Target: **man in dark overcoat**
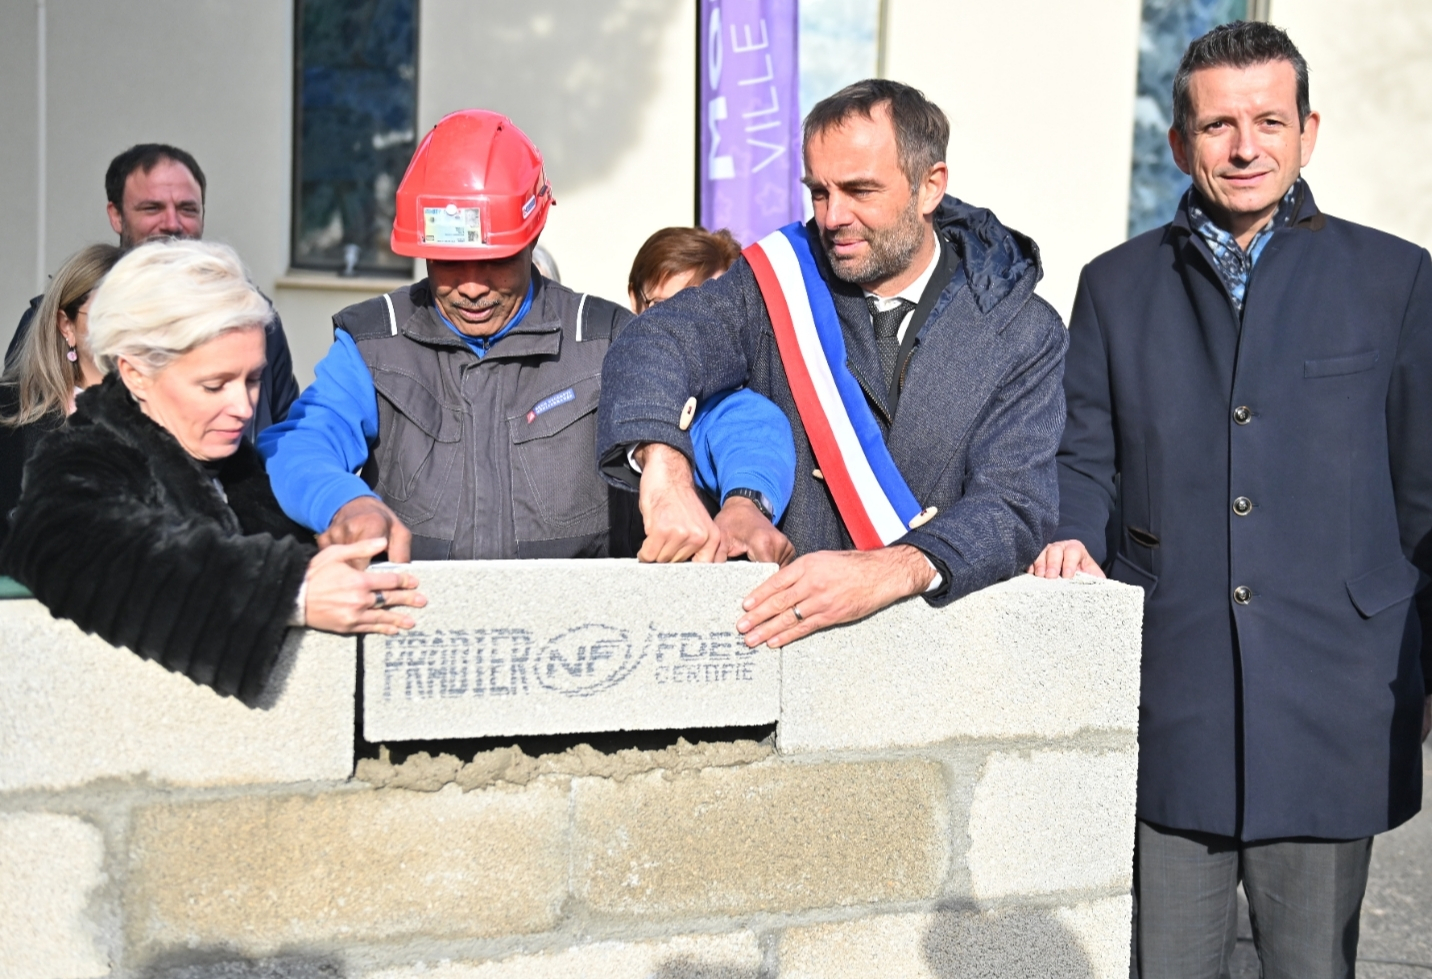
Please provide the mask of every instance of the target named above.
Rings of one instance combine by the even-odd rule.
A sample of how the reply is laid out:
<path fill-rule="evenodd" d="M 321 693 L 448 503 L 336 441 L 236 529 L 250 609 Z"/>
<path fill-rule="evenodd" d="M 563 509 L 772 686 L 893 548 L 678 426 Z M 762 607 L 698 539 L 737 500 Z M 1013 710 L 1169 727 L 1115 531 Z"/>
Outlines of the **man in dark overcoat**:
<path fill-rule="evenodd" d="M 1240 878 L 1247 894 L 1264 977 L 1352 977 L 1372 836 L 1410 819 L 1419 809 L 1430 644 L 1416 597 L 1432 566 L 1432 266 L 1422 247 L 1321 213 L 1300 173 L 1313 153 L 1320 118 L 1309 110 L 1307 65 L 1285 33 L 1264 23 L 1221 26 L 1190 45 L 1176 77 L 1170 143 L 1177 163 L 1194 181 L 1171 222 L 1098 257 L 1084 269 L 1073 312 L 1065 384 L 1069 415 L 1059 454 L 1061 528 L 1032 569 L 1046 576 L 1101 573 L 1145 589 L 1136 879 L 1137 952 L 1142 978 L 1227 976 Z"/>

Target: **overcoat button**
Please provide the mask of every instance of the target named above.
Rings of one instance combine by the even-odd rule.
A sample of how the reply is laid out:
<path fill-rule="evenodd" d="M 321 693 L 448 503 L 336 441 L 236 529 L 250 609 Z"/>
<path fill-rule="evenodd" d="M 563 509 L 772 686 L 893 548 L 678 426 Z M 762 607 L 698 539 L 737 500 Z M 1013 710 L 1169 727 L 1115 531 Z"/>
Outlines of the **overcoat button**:
<path fill-rule="evenodd" d="M 1247 605 L 1251 602 L 1252 594 L 1251 590 L 1246 586 L 1237 586 L 1233 592 L 1233 598 L 1235 602 L 1241 605 Z"/>
<path fill-rule="evenodd" d="M 1234 513 L 1239 516 L 1247 516 L 1251 511 L 1253 507 L 1252 501 L 1246 497 L 1240 496 L 1233 501 L 1232 508 Z"/>
<path fill-rule="evenodd" d="M 1237 406 L 1233 412 L 1233 417 L 1236 423 L 1240 425 L 1245 425 L 1250 422 L 1252 415 L 1251 410 L 1246 406 Z"/>

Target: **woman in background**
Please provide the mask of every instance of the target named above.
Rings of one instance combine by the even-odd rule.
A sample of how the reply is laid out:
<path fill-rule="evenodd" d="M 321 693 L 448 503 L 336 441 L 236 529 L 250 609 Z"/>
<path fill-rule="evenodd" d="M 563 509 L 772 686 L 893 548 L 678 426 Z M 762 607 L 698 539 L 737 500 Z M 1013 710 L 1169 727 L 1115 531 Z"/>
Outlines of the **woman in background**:
<path fill-rule="evenodd" d="M 80 250 L 67 260 L 53 278 L 40 303 L 34 323 L 19 348 L 14 366 L 0 377 L 0 543 L 8 532 L 8 517 L 19 498 L 23 468 L 42 436 L 58 427 L 73 410 L 76 392 L 100 382 L 102 376 L 91 355 L 86 331 L 91 298 L 97 285 L 122 256 L 119 247 L 98 243 Z"/>
<path fill-rule="evenodd" d="M 686 288 L 697 286 L 726 272 L 740 256 L 741 246 L 726 228 L 711 232 L 699 227 L 667 227 L 652 234 L 638 251 L 629 274 L 629 300 L 633 312 L 640 314 L 652 305 L 668 298 Z"/>
<path fill-rule="evenodd" d="M 27 466 L 24 485 L 0 559 L 0 569 L 23 584 L 56 616 L 250 705 L 262 694 L 289 627 L 306 625 L 330 631 L 394 633 L 415 623 L 396 606 L 419 607 L 426 603 L 410 573 L 359 571 L 344 562 L 367 560 L 387 548 L 383 539 L 316 550 L 312 535 L 281 513 L 259 457 L 243 435 L 258 396 L 272 307 L 251 283 L 236 255 L 227 246 L 192 240 L 165 240 L 141 245 L 120 259 L 97 290 L 88 313 L 89 346 L 103 381 L 80 392 L 68 421 L 41 441 Z"/>
<path fill-rule="evenodd" d="M 789 422 L 774 402 L 748 389 L 742 388 L 713 394 L 697 406 L 691 422 L 694 476 L 699 493 L 726 541 L 723 552 L 728 557 L 741 557 L 785 565 L 796 556 L 793 547 L 778 527 L 794 489 L 795 446 Z M 628 291 L 632 310 L 638 314 L 685 289 L 698 286 L 725 273 L 740 256 L 740 244 L 725 228 L 713 233 L 699 227 L 668 227 L 653 233 L 639 249 L 629 275 Z M 718 459 L 726 461 L 718 478 Z"/>

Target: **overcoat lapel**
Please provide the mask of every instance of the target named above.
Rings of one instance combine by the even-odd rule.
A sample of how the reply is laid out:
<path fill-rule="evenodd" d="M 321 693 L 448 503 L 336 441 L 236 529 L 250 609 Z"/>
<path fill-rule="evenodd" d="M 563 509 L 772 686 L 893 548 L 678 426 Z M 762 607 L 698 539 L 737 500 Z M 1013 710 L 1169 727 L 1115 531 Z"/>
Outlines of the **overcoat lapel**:
<path fill-rule="evenodd" d="M 979 312 L 962 274 L 957 273 L 934 308 L 909 360 L 901 400 L 908 408 L 899 414 L 887 434 L 887 446 L 903 471 L 915 471 L 919 477 L 908 482 L 919 500 L 944 481 L 949 461 L 960 453 L 948 451 L 951 444 L 964 447 L 970 430 L 982 419 L 995 387 L 1003 380 L 1006 372 L 1000 352 L 995 347 L 996 332 L 991 329 L 990 317 Z M 942 419 L 945 424 L 920 423 L 920 415 Z M 949 430 L 958 421 L 964 425 L 964 431 Z"/>
<path fill-rule="evenodd" d="M 1001 334 L 1027 302 L 1039 276 L 1029 276 L 1009 290 L 987 289 L 983 304 L 970 284 L 971 257 L 961 253 L 960 242 L 966 239 L 948 238 L 941 243 L 950 274 L 920 333 L 906 370 L 900 403 L 920 406 L 898 414 L 887 435 L 887 445 L 902 470 L 917 471 L 920 478 L 907 480 L 919 500 L 948 480 L 945 474 L 950 461 L 966 448 L 970 432 L 984 420 L 996 392 L 1012 371 L 1014 355 L 1001 340 Z M 920 415 L 946 420 L 947 425 L 963 419 L 963 431 L 921 423 Z M 1026 239 L 1020 239 L 1026 254 L 1037 255 L 1037 247 Z M 959 448 L 952 454 L 948 447 L 952 444 Z"/>
<path fill-rule="evenodd" d="M 1231 382 L 1238 352 L 1240 329 L 1232 304 L 1221 282 L 1191 234 L 1182 235 L 1182 243 L 1177 249 L 1182 267 L 1180 275 L 1199 328 L 1203 359 L 1216 383 L 1219 394 L 1226 396 L 1231 392 Z"/>
<path fill-rule="evenodd" d="M 1266 245 L 1252 274 L 1247 294 L 1234 377 L 1235 390 L 1240 386 L 1240 379 L 1249 378 L 1260 384 L 1265 383 L 1263 375 L 1273 365 L 1287 361 L 1278 352 L 1299 344 L 1301 339 L 1287 320 L 1286 310 L 1297 308 L 1295 298 L 1288 293 L 1294 278 L 1285 271 L 1296 265 L 1307 233 L 1299 229 L 1276 231 Z"/>
<path fill-rule="evenodd" d="M 884 433 L 887 448 L 918 501 L 943 482 L 948 460 L 959 454 L 949 452 L 952 437 L 962 446 L 969 430 L 980 420 L 996 388 L 1004 381 L 1008 367 L 999 349 L 998 334 L 1024 305 L 1025 293 L 1009 296 L 985 312 L 974 300 L 958 253 L 949 243 L 941 246 L 954 271 L 924 324 L 907 366 L 901 401 L 921 406 L 918 412 L 906 411 L 903 425 L 898 414 L 892 422 L 888 404 L 888 379 L 882 379 L 869 310 L 862 289 L 836 279 L 821 249 L 815 249 L 823 278 L 830 287 L 845 341 L 847 365 L 860 384 Z M 938 425 L 921 424 L 918 416 L 965 420 L 967 432 L 952 433 Z"/>

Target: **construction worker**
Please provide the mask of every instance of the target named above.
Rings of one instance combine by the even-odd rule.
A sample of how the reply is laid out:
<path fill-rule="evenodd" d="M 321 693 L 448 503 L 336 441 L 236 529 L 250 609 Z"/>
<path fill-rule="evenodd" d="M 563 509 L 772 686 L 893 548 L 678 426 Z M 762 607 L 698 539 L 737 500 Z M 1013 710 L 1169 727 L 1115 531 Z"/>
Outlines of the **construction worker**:
<path fill-rule="evenodd" d="M 631 316 L 615 303 L 571 290 L 543 277 L 532 264 L 533 251 L 554 200 L 538 149 L 509 119 L 492 111 L 466 110 L 447 115 L 421 142 L 398 189 L 391 245 L 396 254 L 426 259 L 428 277 L 408 287 L 349 307 L 334 316 L 335 342 L 284 422 L 263 432 L 258 442 L 278 500 L 290 517 L 319 533 L 320 546 L 386 538 L 389 560 L 599 557 L 636 550 L 625 528 L 642 526 L 625 493 L 610 496 L 594 456 L 602 361 L 613 336 Z M 727 533 L 727 553 L 768 559 L 790 556 L 789 542 L 774 528 L 793 486 L 795 456 L 789 426 L 774 405 L 750 391 L 737 391 L 688 416 L 692 437 L 713 455 L 718 484 L 703 487 L 725 505 L 718 517 Z"/>

